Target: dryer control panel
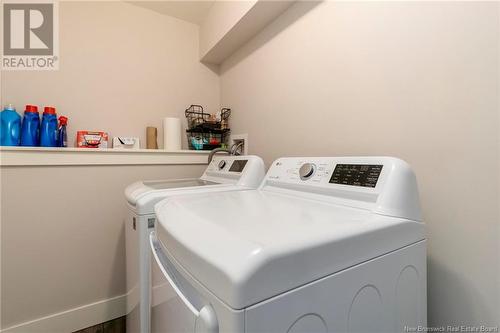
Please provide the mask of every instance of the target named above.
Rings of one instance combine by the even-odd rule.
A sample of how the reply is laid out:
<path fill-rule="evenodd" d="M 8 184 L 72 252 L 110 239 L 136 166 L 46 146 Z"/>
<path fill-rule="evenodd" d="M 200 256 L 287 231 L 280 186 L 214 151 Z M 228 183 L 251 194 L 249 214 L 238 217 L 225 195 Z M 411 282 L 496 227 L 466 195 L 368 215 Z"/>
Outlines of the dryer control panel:
<path fill-rule="evenodd" d="M 326 200 L 332 200 L 350 206 L 367 209 L 373 209 L 388 215 L 420 219 L 420 213 L 416 177 L 408 164 L 400 159 L 389 157 L 313 157 L 309 158 L 281 158 L 273 162 L 260 189 L 274 191 L 291 191 L 300 195 L 314 194 L 324 196 Z"/>
<path fill-rule="evenodd" d="M 383 167 L 383 165 L 363 164 L 337 164 L 335 168 L 329 181 L 329 183 L 357 186 L 370 187 L 376 187 L 377 183 Z"/>
<path fill-rule="evenodd" d="M 287 183 L 292 182 L 312 184 L 332 184 L 354 186 L 372 188 L 376 187 L 383 175 L 384 161 L 364 161 L 350 162 L 332 159 L 323 159 L 288 158 L 275 161 L 268 172 L 267 177 L 269 180 L 282 181 Z"/>
<path fill-rule="evenodd" d="M 318 184 L 323 183 L 325 179 L 329 178 L 335 168 L 335 164 L 330 161 L 320 160 L 316 159 L 312 160 L 296 158 L 284 158 L 276 161 L 273 164 L 270 168 L 267 174 L 266 179 L 273 181 L 288 183 L 297 183 Z"/>

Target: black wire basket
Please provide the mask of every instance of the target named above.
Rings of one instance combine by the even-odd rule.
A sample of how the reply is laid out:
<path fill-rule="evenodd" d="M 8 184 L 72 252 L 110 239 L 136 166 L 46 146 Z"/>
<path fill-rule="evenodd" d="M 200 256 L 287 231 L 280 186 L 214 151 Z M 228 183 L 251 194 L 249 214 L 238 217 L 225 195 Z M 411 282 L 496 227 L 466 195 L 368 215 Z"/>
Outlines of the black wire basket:
<path fill-rule="evenodd" d="M 222 108 L 219 117 L 206 113 L 201 105 L 192 105 L 185 111 L 188 127 L 186 131 L 189 149 L 196 150 L 210 150 L 225 146 L 229 137 L 230 131 L 228 124 L 228 119 L 231 113 L 230 108 Z"/>

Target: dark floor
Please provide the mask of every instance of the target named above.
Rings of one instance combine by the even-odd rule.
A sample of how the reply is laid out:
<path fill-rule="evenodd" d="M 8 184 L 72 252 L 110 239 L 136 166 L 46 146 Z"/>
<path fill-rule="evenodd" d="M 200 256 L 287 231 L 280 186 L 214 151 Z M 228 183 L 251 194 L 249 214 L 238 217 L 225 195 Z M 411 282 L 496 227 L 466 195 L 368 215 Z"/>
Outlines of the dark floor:
<path fill-rule="evenodd" d="M 74 332 L 75 333 L 124 333 L 126 332 L 126 328 L 125 316 L 123 316 L 107 322 L 103 323 Z"/>

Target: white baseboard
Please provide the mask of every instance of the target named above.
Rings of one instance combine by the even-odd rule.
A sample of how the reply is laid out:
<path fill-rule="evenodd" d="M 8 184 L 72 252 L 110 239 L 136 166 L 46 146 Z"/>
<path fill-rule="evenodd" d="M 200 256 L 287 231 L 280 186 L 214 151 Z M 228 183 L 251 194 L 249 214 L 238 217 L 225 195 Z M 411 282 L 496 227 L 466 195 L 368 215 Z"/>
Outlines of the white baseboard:
<path fill-rule="evenodd" d="M 69 333 L 123 316 L 126 314 L 126 295 L 119 296 L 89 304 L 79 307 L 26 322 L 0 330 L 0 333 Z"/>

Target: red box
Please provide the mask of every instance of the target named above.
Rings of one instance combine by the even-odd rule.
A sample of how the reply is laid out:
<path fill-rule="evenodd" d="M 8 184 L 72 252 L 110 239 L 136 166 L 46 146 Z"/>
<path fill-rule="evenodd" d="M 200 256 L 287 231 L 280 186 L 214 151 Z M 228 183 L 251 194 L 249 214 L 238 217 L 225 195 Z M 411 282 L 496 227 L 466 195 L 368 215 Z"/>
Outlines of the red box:
<path fill-rule="evenodd" d="M 76 138 L 78 148 L 108 148 L 108 132 L 90 131 L 77 131 L 77 140 Z"/>

